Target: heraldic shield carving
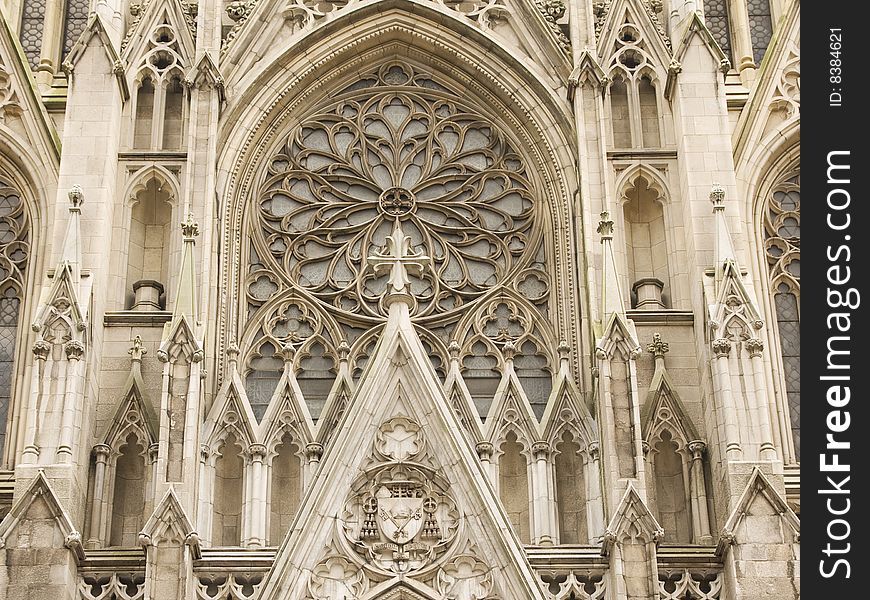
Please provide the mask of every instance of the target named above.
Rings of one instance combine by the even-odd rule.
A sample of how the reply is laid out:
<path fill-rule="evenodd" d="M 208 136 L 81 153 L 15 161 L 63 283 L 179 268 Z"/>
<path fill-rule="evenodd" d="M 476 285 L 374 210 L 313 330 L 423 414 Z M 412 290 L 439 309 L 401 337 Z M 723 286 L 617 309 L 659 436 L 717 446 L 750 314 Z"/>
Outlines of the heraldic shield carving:
<path fill-rule="evenodd" d="M 362 560 L 363 567 L 388 574 L 428 571 L 436 567 L 449 552 L 461 525 L 457 508 L 449 493 L 449 485 L 431 464 L 425 450 L 425 443 L 419 425 L 404 417 L 396 417 L 381 425 L 375 443 L 375 459 L 355 481 L 346 504 L 342 522 L 343 536 Z"/>

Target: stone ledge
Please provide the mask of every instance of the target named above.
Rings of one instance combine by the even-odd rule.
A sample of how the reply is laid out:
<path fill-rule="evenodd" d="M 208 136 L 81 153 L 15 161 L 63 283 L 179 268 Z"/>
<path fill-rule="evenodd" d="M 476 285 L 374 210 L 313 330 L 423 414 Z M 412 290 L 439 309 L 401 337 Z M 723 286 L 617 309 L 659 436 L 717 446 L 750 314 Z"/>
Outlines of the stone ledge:
<path fill-rule="evenodd" d="M 637 324 L 652 325 L 663 325 L 675 323 L 690 324 L 694 324 L 694 314 L 692 311 L 674 310 L 643 310 L 634 309 L 626 311 L 626 316 Z"/>
<path fill-rule="evenodd" d="M 171 320 L 172 315 L 171 311 L 127 311 L 114 311 L 104 313 L 103 325 L 107 327 L 116 326 L 135 326 L 146 327 L 161 326 Z"/>

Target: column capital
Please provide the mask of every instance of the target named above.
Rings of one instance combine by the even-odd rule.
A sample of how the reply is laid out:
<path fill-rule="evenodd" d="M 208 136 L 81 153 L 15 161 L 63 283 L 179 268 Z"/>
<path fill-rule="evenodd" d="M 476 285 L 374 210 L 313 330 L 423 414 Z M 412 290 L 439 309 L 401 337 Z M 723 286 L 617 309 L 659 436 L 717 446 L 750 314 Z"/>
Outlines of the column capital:
<path fill-rule="evenodd" d="M 305 447 L 305 452 L 306 456 L 309 461 L 319 461 L 322 456 L 323 452 L 323 445 L 317 442 L 309 442 Z"/>
<path fill-rule="evenodd" d="M 751 358 L 758 357 L 762 355 L 764 349 L 764 345 L 763 341 L 758 338 L 752 338 L 745 341 L 744 344 L 745 347 L 749 353 Z"/>
<path fill-rule="evenodd" d="M 712 348 L 717 358 L 722 358 L 727 357 L 730 352 L 731 348 L 731 342 L 726 338 L 716 338 L 712 343 Z"/>
<path fill-rule="evenodd" d="M 533 456 L 537 460 L 546 460 L 550 453 L 551 449 L 550 444 L 545 441 L 538 441 L 533 443 L 531 448 Z"/>
<path fill-rule="evenodd" d="M 491 443 L 486 441 L 482 441 L 477 443 L 475 447 L 478 455 L 481 460 L 489 460 L 492 456 L 494 451 L 494 447 Z"/>

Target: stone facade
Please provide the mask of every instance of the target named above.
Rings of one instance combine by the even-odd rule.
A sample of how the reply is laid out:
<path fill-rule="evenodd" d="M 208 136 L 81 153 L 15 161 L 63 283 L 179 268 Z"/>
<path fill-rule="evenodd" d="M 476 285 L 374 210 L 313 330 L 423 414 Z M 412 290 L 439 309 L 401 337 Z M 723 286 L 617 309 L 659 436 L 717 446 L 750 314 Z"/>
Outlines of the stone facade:
<path fill-rule="evenodd" d="M 249 599 L 340 600 L 726 600 L 799 598 L 800 13 L 796 0 L 578 0 L 120 1 L 0 0 L 0 527 L 0 597 L 91 600 Z"/>

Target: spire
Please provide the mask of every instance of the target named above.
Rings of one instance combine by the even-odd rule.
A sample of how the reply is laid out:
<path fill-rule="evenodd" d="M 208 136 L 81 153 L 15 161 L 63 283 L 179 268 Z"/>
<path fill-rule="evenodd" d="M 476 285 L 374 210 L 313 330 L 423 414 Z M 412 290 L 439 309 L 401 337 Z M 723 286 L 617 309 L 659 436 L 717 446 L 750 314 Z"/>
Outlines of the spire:
<path fill-rule="evenodd" d="M 715 234 L 714 249 L 714 261 L 717 280 L 720 280 L 726 265 L 729 262 L 736 263 L 736 255 L 728 229 L 725 217 L 725 208 L 724 204 L 725 196 L 725 191 L 723 187 L 717 183 L 714 183 L 709 196 L 713 206 Z"/>
<path fill-rule="evenodd" d="M 602 323 L 606 324 L 612 314 L 618 314 L 623 320 L 626 318 L 622 291 L 613 248 L 613 223 L 607 210 L 599 214 L 601 218 L 598 225 L 597 231 L 601 236 L 603 263 L 602 307 L 601 316 Z"/>
<path fill-rule="evenodd" d="M 80 228 L 81 207 L 84 200 L 82 189 L 79 185 L 74 185 L 68 193 L 69 203 L 69 216 L 61 253 L 57 270 L 58 275 L 62 270 L 68 267 L 70 271 L 70 279 L 78 296 L 81 295 L 80 283 L 81 279 L 81 251 Z"/>
<path fill-rule="evenodd" d="M 375 253 L 368 259 L 373 268 L 376 276 L 389 271 L 388 290 L 384 299 L 386 306 L 399 302 L 403 303 L 412 310 L 416 302 L 410 291 L 410 283 L 409 274 L 418 275 L 422 274 L 425 262 L 430 258 L 424 255 L 422 251 L 414 251 L 411 246 L 411 238 L 403 233 L 400 220 L 396 218 L 391 235 L 386 238 L 386 244 L 383 250 Z"/>
<path fill-rule="evenodd" d="M 198 319 L 197 315 L 196 278 L 194 256 L 195 239 L 199 233 L 198 223 L 194 222 L 192 214 L 188 214 L 186 221 L 181 224 L 183 239 L 182 258 L 172 318 L 172 327 L 184 316 L 188 321 L 191 327 L 196 327 Z"/>

